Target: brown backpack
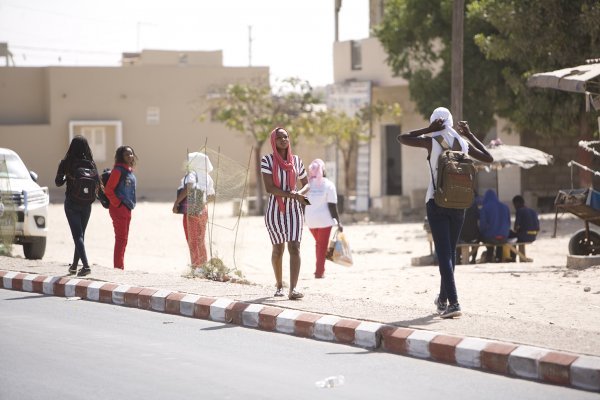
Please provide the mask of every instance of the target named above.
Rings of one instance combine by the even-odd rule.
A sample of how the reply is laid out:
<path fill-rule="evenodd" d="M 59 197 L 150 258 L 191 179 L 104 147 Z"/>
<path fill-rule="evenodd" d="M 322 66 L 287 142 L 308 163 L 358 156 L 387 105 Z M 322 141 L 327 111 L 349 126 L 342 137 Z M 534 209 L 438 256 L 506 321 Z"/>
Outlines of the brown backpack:
<path fill-rule="evenodd" d="M 434 200 L 435 204 L 441 207 L 459 209 L 466 209 L 471 205 L 474 199 L 476 172 L 473 159 L 468 155 L 459 150 L 452 150 L 442 136 L 433 137 L 442 146 L 442 151 L 438 159 L 438 169 L 437 180 L 434 181 L 430 162 L 428 156 L 428 162 L 430 167 L 434 192 Z M 458 144 L 458 140 L 455 139 L 454 146 Z"/>

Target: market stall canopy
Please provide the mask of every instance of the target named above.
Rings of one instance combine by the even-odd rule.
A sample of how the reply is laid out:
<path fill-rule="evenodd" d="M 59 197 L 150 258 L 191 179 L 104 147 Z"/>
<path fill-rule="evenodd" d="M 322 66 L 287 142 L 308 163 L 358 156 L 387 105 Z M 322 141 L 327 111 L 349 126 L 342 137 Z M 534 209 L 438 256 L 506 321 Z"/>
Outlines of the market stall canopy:
<path fill-rule="evenodd" d="M 578 66 L 547 72 L 538 73 L 533 75 L 528 79 L 527 84 L 530 87 L 550 88 L 565 91 L 580 93 L 585 93 L 600 94 L 600 62 L 596 62 Z"/>
<path fill-rule="evenodd" d="M 553 156 L 537 149 L 523 146 L 499 144 L 487 146 L 487 149 L 494 159 L 493 163 L 489 164 L 476 163 L 478 168 L 488 170 L 497 170 L 512 166 L 517 166 L 526 169 L 539 165 L 549 165 L 553 163 Z"/>

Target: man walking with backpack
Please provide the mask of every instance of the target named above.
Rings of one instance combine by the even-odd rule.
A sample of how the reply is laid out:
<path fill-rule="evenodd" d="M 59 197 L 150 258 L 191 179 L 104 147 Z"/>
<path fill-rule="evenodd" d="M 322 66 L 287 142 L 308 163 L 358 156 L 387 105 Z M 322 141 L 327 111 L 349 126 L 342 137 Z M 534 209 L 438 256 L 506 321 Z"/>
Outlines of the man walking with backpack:
<path fill-rule="evenodd" d="M 66 183 L 66 192 L 64 206 L 65 212 L 75 245 L 73 261 L 68 270 L 69 275 L 77 273 L 77 276 L 85 276 L 91 273 L 84 244 L 85 231 L 91 214 L 91 205 L 95 200 L 100 183 L 97 169 L 93 159 L 92 152 L 85 137 L 76 135 L 72 140 L 65 156 L 60 162 L 55 179 L 55 184 L 59 187 Z M 83 263 L 82 269 L 77 272 L 79 260 Z"/>
<path fill-rule="evenodd" d="M 428 127 L 401 134 L 397 138 L 400 143 L 408 146 L 425 148 L 428 153 L 427 160 L 431 178 L 425 199 L 427 214 L 437 255 L 441 279 L 440 292 L 434 301 L 441 318 L 451 318 L 461 316 L 461 311 L 454 278 L 454 271 L 456 260 L 456 245 L 463 225 L 465 209 L 472 203 L 474 191 L 473 185 L 475 180 L 474 171 L 468 166 L 473 164 L 469 156 L 486 163 L 492 162 L 493 158 L 484 146 L 470 130 L 466 121 L 458 122 L 458 133 L 453 127 L 453 119 L 449 110 L 441 106 L 434 110 L 430 118 L 430 123 Z M 442 172 L 438 178 L 438 170 L 452 170 L 461 177 L 447 187 L 448 180 L 441 180 Z M 465 173 L 466 170 L 473 171 Z"/>

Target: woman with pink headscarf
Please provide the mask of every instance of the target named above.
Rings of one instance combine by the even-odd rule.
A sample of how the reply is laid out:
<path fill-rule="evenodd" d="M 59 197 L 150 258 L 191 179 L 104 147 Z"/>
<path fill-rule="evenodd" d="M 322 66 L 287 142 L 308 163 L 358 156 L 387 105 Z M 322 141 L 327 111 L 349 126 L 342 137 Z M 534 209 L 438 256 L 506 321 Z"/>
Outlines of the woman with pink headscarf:
<path fill-rule="evenodd" d="M 308 204 L 308 200 L 304 195 L 309 189 L 307 175 L 301 159 L 292 153 L 288 132 L 284 128 L 277 127 L 271 132 L 270 141 L 273 152 L 262 157 L 261 162 L 261 172 L 266 191 L 270 194 L 265 215 L 265 223 L 273 246 L 271 260 L 276 280 L 276 297 L 284 296 L 283 292 L 282 271 L 283 253 L 287 242 L 290 259 L 290 284 L 288 296 L 289 300 L 296 300 L 302 298 L 303 294 L 296 290 L 300 269 L 300 243 L 302 235 L 304 206 Z M 302 186 L 300 190 L 296 191 L 298 179 Z"/>
<path fill-rule="evenodd" d="M 337 194 L 335 186 L 330 180 L 326 178 L 326 173 L 324 169 L 324 162 L 320 159 L 314 159 L 309 166 L 309 179 L 310 191 L 308 194 L 310 205 L 306 207 L 305 214 L 305 221 L 316 242 L 316 266 L 314 275 L 316 279 L 324 278 L 326 255 L 332 226 L 337 225 L 339 231 L 344 231 L 338 214 L 337 203 Z"/>

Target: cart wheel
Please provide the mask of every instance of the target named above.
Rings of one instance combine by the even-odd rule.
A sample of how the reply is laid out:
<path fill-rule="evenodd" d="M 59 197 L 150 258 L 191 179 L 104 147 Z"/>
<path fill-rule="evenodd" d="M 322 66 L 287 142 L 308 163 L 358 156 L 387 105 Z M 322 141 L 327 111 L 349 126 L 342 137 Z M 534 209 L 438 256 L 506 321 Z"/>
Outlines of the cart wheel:
<path fill-rule="evenodd" d="M 583 229 L 576 232 L 572 237 L 569 242 L 569 247 L 568 247 L 570 255 L 600 255 L 600 234 L 590 229 L 588 239 L 586 239 L 586 231 L 587 230 Z"/>

